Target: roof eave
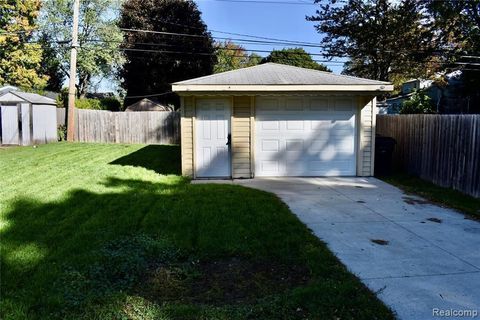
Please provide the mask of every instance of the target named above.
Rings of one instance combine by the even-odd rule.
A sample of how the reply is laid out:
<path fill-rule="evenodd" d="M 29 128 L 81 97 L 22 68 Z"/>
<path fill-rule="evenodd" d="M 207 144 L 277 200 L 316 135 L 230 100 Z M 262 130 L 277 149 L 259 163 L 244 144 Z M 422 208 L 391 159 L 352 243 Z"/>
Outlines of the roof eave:
<path fill-rule="evenodd" d="M 293 92 L 297 91 L 310 92 L 334 91 L 355 92 L 359 91 L 360 92 L 370 91 L 379 92 L 388 92 L 393 91 L 393 85 L 389 84 L 364 84 L 334 85 L 204 85 L 182 84 L 172 84 L 172 91 L 177 92 L 277 92 L 275 91 L 284 92 Z"/>

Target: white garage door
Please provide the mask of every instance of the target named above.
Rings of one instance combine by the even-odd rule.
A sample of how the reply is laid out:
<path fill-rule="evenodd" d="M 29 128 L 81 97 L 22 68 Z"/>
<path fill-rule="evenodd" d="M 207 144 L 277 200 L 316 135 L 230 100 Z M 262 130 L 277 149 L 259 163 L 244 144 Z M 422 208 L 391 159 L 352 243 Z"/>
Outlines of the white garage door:
<path fill-rule="evenodd" d="M 355 117 L 356 111 L 354 99 L 338 97 L 334 98 L 324 97 L 297 98 L 279 97 L 264 97 L 256 99 L 255 158 L 255 176 L 354 176 L 356 172 L 355 167 Z"/>

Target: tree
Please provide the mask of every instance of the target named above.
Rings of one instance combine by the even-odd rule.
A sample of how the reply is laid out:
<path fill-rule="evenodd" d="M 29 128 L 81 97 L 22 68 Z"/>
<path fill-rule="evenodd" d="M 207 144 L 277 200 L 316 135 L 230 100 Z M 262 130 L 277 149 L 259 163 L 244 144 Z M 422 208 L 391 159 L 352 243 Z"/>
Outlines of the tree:
<path fill-rule="evenodd" d="M 117 0 L 82 0 L 80 4 L 79 27 L 78 39 L 80 47 L 77 60 L 77 93 L 78 97 L 84 97 L 94 77 L 111 77 L 115 75 L 115 71 L 123 61 L 123 56 L 119 48 L 122 39 L 122 35 L 116 24 L 117 20 L 114 11 L 117 7 Z M 55 57 L 46 64 L 55 65 L 57 60 L 60 62 L 58 66 L 65 76 L 69 77 L 70 48 L 61 43 L 69 43 L 71 39 L 73 12 L 73 0 L 45 0 L 41 15 L 42 37 L 48 43 L 52 43 L 56 51 Z"/>
<path fill-rule="evenodd" d="M 412 95 L 409 100 L 404 101 L 400 110 L 400 114 L 427 114 L 434 113 L 432 106 L 431 99 L 424 91 L 420 91 L 416 90 Z"/>
<path fill-rule="evenodd" d="M 316 0 L 320 7 L 314 16 L 306 17 L 310 21 L 319 22 L 315 27 L 323 36 L 321 43 L 324 48 L 325 56 L 329 58 L 342 57 L 350 58 L 344 68 L 344 73 L 383 81 L 395 80 L 398 84 L 409 77 L 429 76 L 435 72 L 438 65 L 432 55 L 436 48 L 433 31 L 423 22 L 425 17 L 420 5 L 414 0 L 391 1 L 387 0 L 351 0 L 340 2 L 333 0 Z"/>
<path fill-rule="evenodd" d="M 126 51 L 126 62 L 120 72 L 123 87 L 127 92 L 127 96 L 139 96 L 164 93 L 171 90 L 171 83 L 196 77 L 212 74 L 216 59 L 212 38 L 201 18 L 201 13 L 194 2 L 190 0 L 183 1 L 171 0 L 126 0 L 123 5 L 119 24 L 121 28 L 138 29 L 169 33 L 165 34 L 148 32 L 126 32 L 123 43 L 124 47 L 138 51 Z M 166 98 L 166 102 L 178 103 L 172 94 L 172 97 Z M 135 99 L 127 99 L 129 104 L 135 102 Z"/>
<path fill-rule="evenodd" d="M 468 52 L 473 54 L 480 52 L 480 0 L 445 0 L 441 1 L 427 0 L 423 1 L 432 21 L 431 25 L 437 34 L 443 49 L 447 49 L 451 52 L 456 53 Z"/>
<path fill-rule="evenodd" d="M 50 91 L 59 92 L 61 90 L 66 76 L 61 67 L 61 62 L 57 55 L 57 51 L 53 44 L 49 42 L 47 35 L 41 34 L 39 41 L 43 52 L 39 72 L 43 75 L 48 76 L 48 80 L 44 89 Z"/>
<path fill-rule="evenodd" d="M 325 65 L 317 63 L 312 59 L 311 55 L 306 52 L 303 48 L 286 48 L 279 50 L 274 50 L 266 57 L 262 59 L 261 63 L 271 62 L 290 65 L 299 67 L 331 72 Z"/>
<path fill-rule="evenodd" d="M 431 21 L 431 26 L 438 38 L 445 60 L 449 62 L 446 66 L 446 71 L 458 70 L 462 71 L 459 84 L 455 85 L 455 90 L 457 94 L 464 101 L 458 103 L 463 105 L 460 110 L 472 113 L 480 112 L 480 69 L 479 65 L 480 59 L 478 55 L 480 51 L 480 0 L 446 0 L 442 1 L 424 0 L 423 2 L 429 14 L 429 21 Z"/>
<path fill-rule="evenodd" d="M 37 27 L 36 22 L 40 7 L 40 0 L 34 0 L 12 1 L 6 0 L 0 0 L 0 84 L 8 84 L 31 88 L 43 88 L 48 78 L 39 74 L 40 64 L 42 57 L 42 50 L 39 44 L 29 43 L 33 33 Z"/>
<path fill-rule="evenodd" d="M 248 54 L 243 46 L 238 45 L 231 41 L 226 41 L 224 42 L 219 42 L 215 43 L 215 46 L 217 61 L 214 67 L 214 73 L 223 72 L 256 65 L 261 61 L 261 56 L 254 53 Z"/>

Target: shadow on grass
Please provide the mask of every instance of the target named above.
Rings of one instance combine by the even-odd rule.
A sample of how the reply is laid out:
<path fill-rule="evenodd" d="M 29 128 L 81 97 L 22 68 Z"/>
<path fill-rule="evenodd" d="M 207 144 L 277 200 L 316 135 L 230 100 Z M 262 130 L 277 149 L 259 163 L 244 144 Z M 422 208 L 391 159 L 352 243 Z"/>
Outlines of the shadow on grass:
<path fill-rule="evenodd" d="M 233 319 L 299 319 L 303 318 L 392 319 L 392 314 L 370 292 L 339 263 L 320 241 L 311 234 L 278 198 L 269 193 L 233 185 L 192 185 L 180 178 L 169 177 L 165 182 L 149 182 L 138 180 L 125 180 L 112 177 L 102 183 L 105 189 L 98 193 L 82 190 L 73 190 L 60 201 L 42 203 L 25 198 L 13 202 L 4 217 L 6 224 L 2 230 L 0 319 L 116 319 L 123 318 L 162 319 L 187 319 L 210 318 Z M 193 300 L 188 297 L 190 279 L 210 279 L 205 270 L 224 275 L 232 272 L 232 276 L 212 277 L 224 282 L 235 281 L 234 272 L 255 280 L 239 284 L 247 286 L 240 293 L 253 294 L 254 302 L 218 304 L 218 298 L 233 287 L 209 282 L 199 288 Z M 306 270 L 307 278 L 285 282 L 291 273 Z M 281 275 L 281 279 L 268 277 L 272 270 Z"/>
<path fill-rule="evenodd" d="M 156 172 L 160 174 L 167 175 L 171 174 L 176 175 L 181 175 L 181 165 L 180 146 L 174 145 L 149 145 L 134 152 L 113 161 L 110 164 L 126 166 L 142 167 Z"/>

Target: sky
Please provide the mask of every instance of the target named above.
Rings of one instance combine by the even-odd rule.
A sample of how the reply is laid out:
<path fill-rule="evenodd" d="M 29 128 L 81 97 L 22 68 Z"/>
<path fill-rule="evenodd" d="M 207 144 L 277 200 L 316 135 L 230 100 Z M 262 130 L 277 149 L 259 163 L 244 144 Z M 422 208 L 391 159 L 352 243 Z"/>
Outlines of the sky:
<path fill-rule="evenodd" d="M 319 43 L 321 39 L 321 35 L 314 28 L 314 22 L 306 21 L 305 16 L 314 15 L 317 7 L 311 3 L 314 1 L 302 0 L 273 0 L 270 2 L 285 2 L 283 3 L 258 3 L 265 0 L 252 1 L 238 0 L 233 1 L 203 0 L 195 0 L 202 14 L 202 18 L 210 30 L 214 30 L 290 40 Z M 253 45 L 249 44 L 244 46 L 248 49 L 261 50 L 268 50 L 279 49 L 289 46 Z M 334 73 L 340 73 L 342 69 L 342 64 L 326 64 Z M 320 54 L 319 48 L 309 48 L 305 47 L 305 50 L 312 53 Z M 229 37 L 228 35 L 212 32 L 212 35 L 217 36 Z M 315 56 L 314 59 L 319 60 L 325 60 L 320 56 Z M 265 53 L 259 53 L 260 55 L 265 56 Z"/>
<path fill-rule="evenodd" d="M 195 0 L 202 14 L 202 18 L 213 36 L 228 38 L 248 38 L 243 36 L 228 35 L 212 31 L 219 31 L 244 34 L 295 41 L 320 43 L 322 37 L 314 28 L 315 23 L 305 20 L 306 16 L 314 15 L 317 7 L 312 0 Z M 287 45 L 264 45 L 242 44 L 246 49 L 270 51 L 274 49 L 280 49 L 293 46 Z M 98 91 L 115 91 L 117 83 L 106 80 L 101 80 Z M 343 67 L 341 63 L 325 63 L 334 73 L 340 73 Z M 320 48 L 305 47 L 306 52 L 320 54 Z M 312 56 L 316 60 L 326 60 L 321 56 Z M 256 53 L 265 57 L 269 53 Z"/>

